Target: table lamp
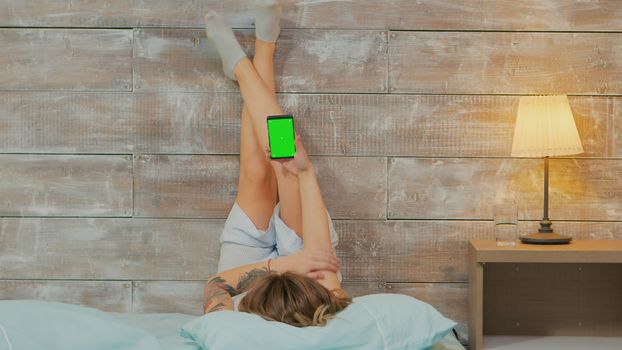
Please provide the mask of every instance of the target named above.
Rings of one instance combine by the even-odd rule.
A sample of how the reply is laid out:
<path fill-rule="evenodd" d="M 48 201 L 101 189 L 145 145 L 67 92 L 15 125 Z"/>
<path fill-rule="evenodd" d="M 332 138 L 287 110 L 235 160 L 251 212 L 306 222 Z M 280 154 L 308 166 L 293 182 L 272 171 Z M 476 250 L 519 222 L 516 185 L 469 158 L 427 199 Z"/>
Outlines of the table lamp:
<path fill-rule="evenodd" d="M 582 146 L 569 103 L 566 95 L 557 95 L 555 96 L 525 96 L 520 99 L 518 109 L 511 153 L 512 157 L 544 157 L 544 213 L 537 233 L 522 235 L 520 238 L 523 243 L 540 244 L 565 244 L 571 241 L 573 237 L 560 235 L 553 232 L 552 223 L 548 216 L 548 182 L 549 156 L 575 155 L 583 152 Z"/>

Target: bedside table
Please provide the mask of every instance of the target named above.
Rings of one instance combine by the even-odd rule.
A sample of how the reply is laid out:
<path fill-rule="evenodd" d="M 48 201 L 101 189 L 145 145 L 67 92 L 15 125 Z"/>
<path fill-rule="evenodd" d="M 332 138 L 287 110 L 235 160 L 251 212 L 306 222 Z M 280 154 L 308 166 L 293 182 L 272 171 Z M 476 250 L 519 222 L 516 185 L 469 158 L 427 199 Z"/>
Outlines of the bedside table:
<path fill-rule="evenodd" d="M 574 240 L 568 245 L 537 245 L 517 243 L 516 247 L 497 247 L 494 240 L 471 240 L 469 246 L 469 342 L 471 350 L 485 349 L 486 344 L 495 344 L 495 349 L 521 349 L 513 344 L 523 341 L 526 347 L 532 349 L 539 348 L 538 341 L 548 345 L 542 348 L 553 349 L 550 342 L 562 344 L 560 348 L 573 349 L 572 344 L 578 344 L 587 339 L 591 349 L 612 349 L 609 344 L 620 344 L 616 349 L 622 349 L 622 240 Z"/>

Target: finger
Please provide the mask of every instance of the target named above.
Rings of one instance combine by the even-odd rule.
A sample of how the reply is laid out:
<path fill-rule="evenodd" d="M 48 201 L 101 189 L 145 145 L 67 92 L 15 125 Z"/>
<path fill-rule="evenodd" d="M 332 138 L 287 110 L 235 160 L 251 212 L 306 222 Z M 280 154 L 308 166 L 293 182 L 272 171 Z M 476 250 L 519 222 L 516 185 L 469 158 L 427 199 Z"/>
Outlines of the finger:
<path fill-rule="evenodd" d="M 314 270 L 327 270 L 331 271 L 336 272 L 339 270 L 339 265 L 329 260 L 325 260 L 327 261 L 316 261 L 315 267 Z"/>
<path fill-rule="evenodd" d="M 306 274 L 306 276 L 316 280 L 319 280 L 325 278 L 325 275 L 321 272 L 317 271 L 313 271 Z"/>
<path fill-rule="evenodd" d="M 297 147 L 301 147 L 302 146 L 301 137 L 299 134 L 295 134 L 295 144 Z"/>
<path fill-rule="evenodd" d="M 319 250 L 316 252 L 317 256 L 316 257 L 321 259 L 322 258 L 331 260 L 339 262 L 338 261 L 338 259 L 336 255 L 332 249 L 328 250 L 329 249 L 322 249 L 324 250 Z"/>
<path fill-rule="evenodd" d="M 340 262 L 337 258 L 333 258 L 332 260 L 331 258 L 331 263 L 339 269 L 340 267 Z"/>
<path fill-rule="evenodd" d="M 339 267 L 340 263 L 338 259 L 334 254 L 330 253 L 327 253 L 323 258 L 325 262 L 332 264 Z"/>
<path fill-rule="evenodd" d="M 337 265 L 341 264 L 340 263 L 334 252 L 326 250 L 322 251 L 318 251 L 314 257 L 314 259 L 328 262 L 333 263 Z"/>

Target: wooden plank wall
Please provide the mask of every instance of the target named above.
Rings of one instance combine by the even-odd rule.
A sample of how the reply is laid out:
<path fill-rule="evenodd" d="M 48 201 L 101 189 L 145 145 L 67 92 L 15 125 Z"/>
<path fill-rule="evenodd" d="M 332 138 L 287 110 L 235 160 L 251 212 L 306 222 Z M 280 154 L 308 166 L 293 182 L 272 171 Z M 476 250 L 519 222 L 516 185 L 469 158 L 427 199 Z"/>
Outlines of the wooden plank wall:
<path fill-rule="evenodd" d="M 539 160 L 509 158 L 516 109 L 520 94 L 568 93 L 586 153 L 575 157 L 551 160 L 551 215 L 558 230 L 579 238 L 622 239 L 622 64 L 622 5 L 616 0 L 587 1 L 549 0 L 420 0 L 302 1 L 288 0 L 276 60 L 278 101 L 294 115 L 321 177 L 321 187 L 342 239 L 338 250 L 347 289 L 354 295 L 382 292 L 405 293 L 428 301 L 458 322 L 463 342 L 466 338 L 466 242 L 472 238 L 492 238 L 492 199 L 514 196 L 520 204 L 521 231 L 534 229 L 541 214 L 542 172 Z M 252 1 L 114 0 L 105 2 L 65 0 L 1 0 L 0 11 L 0 298 L 48 299 L 90 305 L 113 311 L 201 312 L 201 281 L 214 272 L 218 258 L 218 236 L 236 193 L 241 102 L 237 86 L 223 77 L 216 53 L 204 36 L 202 17 L 209 6 L 224 13 L 247 51 L 252 54 Z"/>

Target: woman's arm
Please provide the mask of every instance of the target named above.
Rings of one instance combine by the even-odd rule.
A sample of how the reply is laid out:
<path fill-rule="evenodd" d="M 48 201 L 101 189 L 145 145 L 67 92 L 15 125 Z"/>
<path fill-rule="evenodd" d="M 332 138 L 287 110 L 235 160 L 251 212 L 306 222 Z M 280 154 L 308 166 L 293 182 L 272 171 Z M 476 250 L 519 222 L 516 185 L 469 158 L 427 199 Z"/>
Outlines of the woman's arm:
<path fill-rule="evenodd" d="M 302 228 L 303 240 L 305 248 L 330 250 L 334 255 L 332 244 L 330 238 L 330 231 L 326 207 L 325 207 L 315 173 L 312 165 L 309 162 L 309 166 L 304 170 L 300 171 L 298 175 L 301 201 L 302 217 Z M 323 285 L 330 290 L 341 290 L 341 285 L 337 276 L 336 271 L 324 271 L 324 278 L 318 281 Z M 297 145 L 297 151 L 300 146 Z"/>
<path fill-rule="evenodd" d="M 206 314 L 210 312 L 225 310 L 233 310 L 233 306 L 232 297 L 247 291 L 255 279 L 268 274 L 268 262 L 264 261 L 245 265 L 218 273 L 210 277 L 207 282 L 204 290 L 205 294 L 204 311 Z M 339 263 L 334 254 L 331 246 L 331 250 L 319 249 L 308 249 L 302 250 L 294 254 L 277 258 L 270 261 L 270 271 L 281 272 L 289 271 L 307 275 L 307 276 L 318 279 L 322 279 L 326 278 L 328 273 L 334 273 L 339 270 Z"/>
<path fill-rule="evenodd" d="M 304 244 L 303 250 L 310 249 L 318 249 L 329 251 L 334 255 L 334 252 L 330 238 L 330 231 L 327 213 L 315 174 L 314 168 L 309 159 L 306 151 L 300 140 L 299 134 L 295 138 L 296 152 L 293 159 L 287 160 L 271 160 L 282 164 L 290 172 L 298 176 L 301 202 L 302 222 L 302 237 Z M 341 286 L 336 273 L 338 271 L 323 271 L 324 278 L 318 281 L 330 290 L 334 290 L 339 293 L 346 293 L 341 290 Z M 270 160 L 270 150 L 266 147 L 266 158 Z"/>

